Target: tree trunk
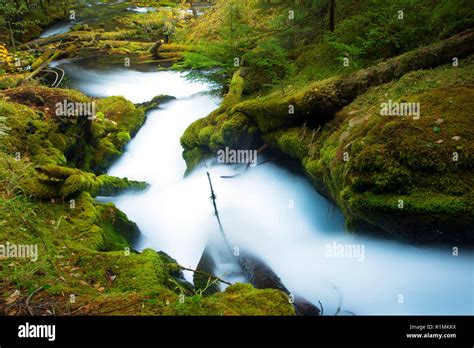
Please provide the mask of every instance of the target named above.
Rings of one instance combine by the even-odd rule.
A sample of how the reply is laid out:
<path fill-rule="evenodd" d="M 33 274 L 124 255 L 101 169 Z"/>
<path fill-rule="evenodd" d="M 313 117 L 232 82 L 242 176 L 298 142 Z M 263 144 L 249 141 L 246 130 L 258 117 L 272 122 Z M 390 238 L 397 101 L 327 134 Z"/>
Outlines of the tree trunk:
<path fill-rule="evenodd" d="M 329 29 L 332 33 L 335 29 L 335 0 L 330 0 L 329 9 Z"/>
<path fill-rule="evenodd" d="M 9 30 L 11 35 L 11 40 L 12 46 L 14 51 L 16 51 L 16 47 L 14 35 L 11 25 L 12 24 L 8 21 Z"/>

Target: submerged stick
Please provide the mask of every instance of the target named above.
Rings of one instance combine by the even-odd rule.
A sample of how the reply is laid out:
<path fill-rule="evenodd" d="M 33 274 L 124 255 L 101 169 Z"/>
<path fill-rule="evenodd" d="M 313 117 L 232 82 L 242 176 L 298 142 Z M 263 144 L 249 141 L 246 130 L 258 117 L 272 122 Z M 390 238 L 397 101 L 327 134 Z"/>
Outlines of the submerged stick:
<path fill-rule="evenodd" d="M 232 254 L 231 250 L 232 250 L 227 239 L 225 232 L 222 225 L 217 207 L 216 202 L 216 196 L 213 189 L 211 178 L 209 172 L 207 172 L 208 179 L 210 187 L 211 192 L 211 196 L 210 197 L 212 201 L 214 209 L 214 214 L 216 217 L 219 227 L 220 232 L 223 238 L 225 243 L 229 249 L 229 250 Z"/>

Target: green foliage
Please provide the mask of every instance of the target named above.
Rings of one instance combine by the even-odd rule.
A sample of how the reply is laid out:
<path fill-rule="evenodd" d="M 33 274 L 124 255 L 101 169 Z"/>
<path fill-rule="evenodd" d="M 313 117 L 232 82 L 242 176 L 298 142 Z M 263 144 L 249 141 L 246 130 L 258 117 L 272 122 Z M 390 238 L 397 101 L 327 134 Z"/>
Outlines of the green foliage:
<path fill-rule="evenodd" d="M 9 42 L 11 46 L 15 46 L 17 41 L 26 41 L 40 34 L 41 28 L 57 20 L 65 18 L 67 13 L 71 7 L 70 0 L 60 1 L 30 0 L 0 0 L 0 41 Z"/>
<path fill-rule="evenodd" d="M 252 94 L 259 91 L 271 88 L 277 84 L 291 72 L 292 68 L 292 64 L 288 57 L 287 51 L 282 48 L 276 40 L 267 40 L 269 41 L 264 41 L 258 46 L 252 50 L 244 54 L 243 61 L 245 68 L 246 78 L 245 89 L 244 87 L 245 94 Z"/>
<path fill-rule="evenodd" d="M 255 47 L 255 36 L 259 33 L 251 23 L 251 19 L 254 14 L 254 9 L 250 6 L 241 1 L 233 0 L 216 4 L 214 11 L 204 17 L 208 22 L 197 21 L 194 26 L 186 27 L 187 32 L 191 33 L 196 32 L 191 36 L 186 34 L 181 40 L 195 45 L 197 53 L 184 53 L 185 61 L 177 66 L 181 68 L 191 68 L 202 72 L 193 72 L 190 77 L 204 78 L 213 81 L 223 82 L 231 76 L 235 70 L 239 68 L 242 64 L 243 55 L 250 50 Z M 236 59 L 240 61 L 236 67 Z"/>
<path fill-rule="evenodd" d="M 122 17 L 118 19 L 118 23 L 122 24 L 127 28 L 132 28 L 135 32 L 132 37 L 148 40 L 156 40 L 157 37 L 161 37 L 165 34 L 170 35 L 172 31 L 171 23 L 167 20 L 171 13 L 164 11 L 159 11 L 157 12 L 151 12 L 144 14 L 134 14 Z"/>
<path fill-rule="evenodd" d="M 336 24 L 336 29 L 333 33 L 325 32 L 325 40 L 343 57 L 347 57 L 354 61 L 372 62 L 382 58 L 386 59 L 429 43 L 436 38 L 444 38 L 466 29 L 473 27 L 474 21 L 473 17 L 474 11 L 467 1 L 460 0 L 454 1 L 439 0 L 435 1 L 421 0 L 400 0 L 390 1 L 366 0 L 362 11 L 355 13 Z"/>

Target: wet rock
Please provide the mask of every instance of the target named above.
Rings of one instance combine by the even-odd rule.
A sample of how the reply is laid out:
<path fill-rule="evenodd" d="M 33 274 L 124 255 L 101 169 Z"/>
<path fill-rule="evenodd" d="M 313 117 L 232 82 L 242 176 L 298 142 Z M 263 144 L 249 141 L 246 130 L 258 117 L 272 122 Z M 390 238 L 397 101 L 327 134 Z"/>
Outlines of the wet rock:
<path fill-rule="evenodd" d="M 238 261 L 248 279 L 253 286 L 258 289 L 277 289 L 284 292 L 288 295 L 292 295 L 273 270 L 260 259 L 247 253 L 243 253 L 239 256 Z M 307 300 L 300 296 L 294 296 L 294 300 L 293 304 L 297 315 L 310 316 L 320 316 L 320 311 L 317 307 Z"/>
<path fill-rule="evenodd" d="M 176 99 L 176 97 L 167 95 L 159 95 L 148 101 L 143 103 L 137 104 L 136 105 L 137 107 L 144 108 L 146 111 L 152 109 L 158 108 L 160 104 L 162 104 Z"/>
<path fill-rule="evenodd" d="M 194 286 L 196 290 L 203 290 L 203 295 L 208 296 L 220 292 L 218 284 L 211 279 L 210 280 L 210 276 L 215 276 L 214 271 L 216 267 L 215 263 L 209 251 L 209 247 L 207 246 L 204 251 L 198 264 L 196 270 L 200 272 L 195 272 L 193 276 L 193 280 Z"/>
<path fill-rule="evenodd" d="M 304 298 L 300 296 L 295 296 L 293 306 L 294 304 L 295 311 L 297 315 L 304 316 L 319 316 L 322 314 L 321 313 L 320 309 L 310 302 Z"/>

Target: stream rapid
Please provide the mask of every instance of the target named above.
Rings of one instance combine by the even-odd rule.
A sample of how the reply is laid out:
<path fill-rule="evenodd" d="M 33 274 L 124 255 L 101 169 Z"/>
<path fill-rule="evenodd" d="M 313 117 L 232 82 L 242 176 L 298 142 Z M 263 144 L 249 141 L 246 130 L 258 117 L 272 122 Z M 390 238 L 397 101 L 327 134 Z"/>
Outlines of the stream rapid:
<path fill-rule="evenodd" d="M 424 247 L 361 234 L 348 234 L 344 228 L 344 218 L 338 208 L 317 192 L 308 179 L 271 162 L 251 168 L 241 175 L 230 179 L 220 177 L 241 172 L 236 166 L 213 165 L 206 169 L 203 164 L 187 178 L 183 177 L 186 169 L 179 138 L 193 121 L 205 116 L 218 107 L 221 100 L 206 92 L 212 87 L 205 83 L 188 81 L 183 73 L 168 71 L 142 72 L 127 68 L 101 69 L 85 68 L 78 62 L 66 62 L 61 64 L 73 86 L 91 97 L 121 95 L 135 103 L 145 102 L 160 94 L 172 95 L 177 98 L 147 113 L 146 122 L 125 149 L 123 156 L 114 163 L 108 171 L 110 175 L 148 182 L 151 186 L 146 192 L 126 193 L 116 197 L 97 200 L 114 202 L 141 229 L 141 237 L 134 249 L 152 248 L 166 252 L 184 266 L 195 268 L 207 243 L 221 239 L 210 198 L 210 191 L 206 171 L 210 172 L 217 199 L 218 211 L 231 246 L 249 251 L 267 263 L 280 278 L 291 293 L 302 296 L 316 304 L 321 300 L 325 315 L 333 315 L 340 306 L 342 314 L 372 315 L 399 314 L 413 315 L 473 314 L 474 280 L 473 273 L 474 253 L 459 246 L 459 256 L 453 256 L 452 246 Z M 217 276 L 233 280 L 236 265 L 223 259 L 217 265 Z M 186 273 L 186 278 L 192 281 L 192 274 Z"/>

